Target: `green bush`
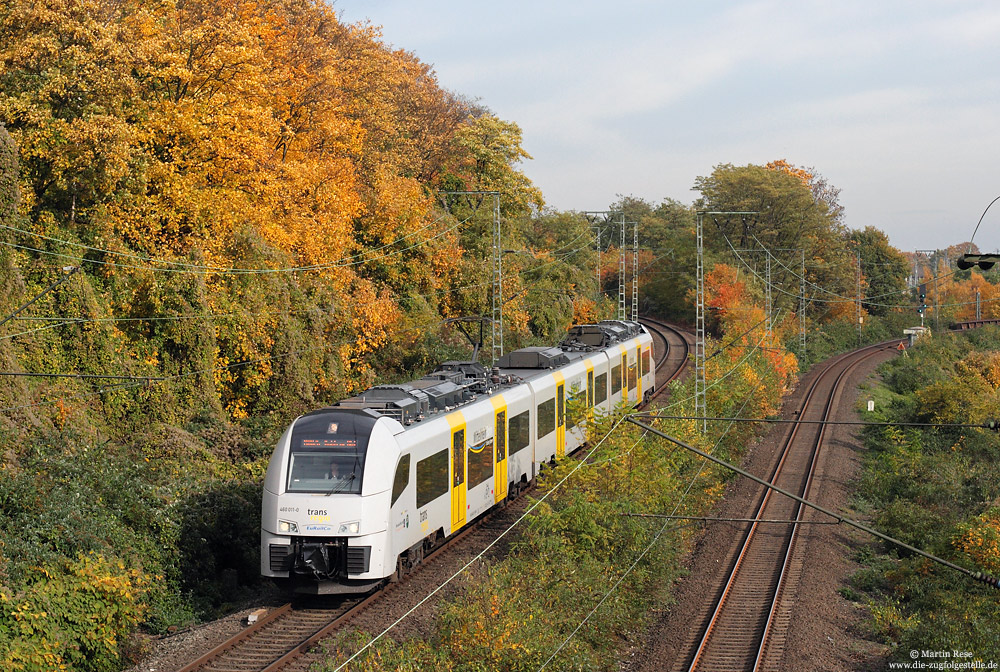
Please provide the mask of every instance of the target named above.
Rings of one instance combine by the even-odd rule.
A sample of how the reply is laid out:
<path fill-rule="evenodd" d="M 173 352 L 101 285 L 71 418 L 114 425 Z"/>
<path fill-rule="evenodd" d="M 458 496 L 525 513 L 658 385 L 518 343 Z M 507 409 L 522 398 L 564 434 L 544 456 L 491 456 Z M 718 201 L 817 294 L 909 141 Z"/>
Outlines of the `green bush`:
<path fill-rule="evenodd" d="M 72 560 L 64 560 L 42 567 L 32 567 L 24 577 L 23 587 L 16 592 L 0 587 L 0 663 L 6 671 L 48 672 L 54 669 L 68 669 L 83 672 L 109 672 L 119 669 L 123 663 L 137 662 L 122 659 L 123 639 L 141 622 L 144 611 L 143 595 L 150 580 L 140 570 L 126 568 L 125 562 L 94 553 L 85 553 Z"/>
<path fill-rule="evenodd" d="M 870 427 L 864 432 L 868 452 L 857 490 L 860 506 L 873 518 L 876 529 L 961 566 L 980 569 L 959 543 L 965 535 L 989 541 L 991 532 L 977 516 L 1000 498 L 1000 478 L 995 467 L 1000 445 L 997 434 L 974 428 L 903 429 L 895 427 Z M 861 558 L 862 568 L 852 576 L 851 589 L 867 596 L 863 600 L 871 607 L 873 631 L 894 647 L 893 659 L 907 660 L 910 649 L 971 651 L 977 660 L 1000 660 L 1000 642 L 995 625 L 1000 614 L 995 591 L 922 557 L 879 542 Z M 998 336 L 974 332 L 968 335 L 940 334 L 910 350 L 906 358 L 897 358 L 883 365 L 883 386 L 872 393 L 880 399 L 874 419 L 889 421 L 977 422 L 996 410 L 996 400 L 986 362 L 995 362 L 996 351 L 977 354 L 978 346 L 1000 347 Z M 976 545 L 977 560 L 990 563 L 996 551 L 989 545 Z"/>
<path fill-rule="evenodd" d="M 191 602 L 203 616 L 216 616 L 247 596 L 249 589 L 260 583 L 260 558 L 259 554 L 261 483 L 222 483 L 192 496 L 176 506 L 180 524 L 178 546 L 179 554 L 178 567 L 184 589 L 189 592 Z"/>

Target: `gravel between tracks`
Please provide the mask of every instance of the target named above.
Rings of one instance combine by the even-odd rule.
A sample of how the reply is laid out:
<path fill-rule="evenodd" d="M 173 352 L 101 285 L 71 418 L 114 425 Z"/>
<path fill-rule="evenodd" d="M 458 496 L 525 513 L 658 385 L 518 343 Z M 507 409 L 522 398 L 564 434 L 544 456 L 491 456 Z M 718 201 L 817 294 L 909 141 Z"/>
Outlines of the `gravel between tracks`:
<path fill-rule="evenodd" d="M 794 588 L 793 628 L 789 634 L 781 669 L 807 669 L 853 672 L 882 669 L 885 649 L 867 637 L 864 612 L 836 592 L 857 567 L 851 558 L 854 549 L 869 539 L 847 526 L 806 526 L 798 549 L 807 555 L 800 585 Z M 674 605 L 664 609 L 644 640 L 623 659 L 621 669 L 626 672 L 657 672 L 673 668 L 692 623 L 698 624 L 706 596 L 715 594 L 743 528 L 740 523 L 708 523 L 685 562 L 689 574 L 674 585 Z M 820 504 L 851 515 L 848 509 L 852 483 L 860 467 L 862 447 L 855 426 L 831 426 L 829 431 L 812 498 Z M 885 351 L 861 364 L 847 378 L 832 417 L 836 420 L 858 420 L 854 407 L 859 387 L 880 363 L 895 355 L 895 351 Z M 776 425 L 759 441 L 749 448 L 741 465 L 751 473 L 767 478 L 789 425 Z M 734 479 L 711 515 L 721 517 L 745 517 L 760 488 L 747 479 Z M 782 417 L 790 419 L 816 374 L 810 372 L 786 398 Z"/>
<path fill-rule="evenodd" d="M 254 602 L 253 606 L 247 606 L 236 612 L 210 622 L 182 630 L 166 636 L 145 638 L 150 653 L 142 662 L 130 668 L 125 672 L 175 672 L 236 634 L 246 627 L 246 618 L 252 612 L 261 608 L 268 609 L 275 608 L 284 603 L 280 595 L 265 591 L 264 595 Z"/>

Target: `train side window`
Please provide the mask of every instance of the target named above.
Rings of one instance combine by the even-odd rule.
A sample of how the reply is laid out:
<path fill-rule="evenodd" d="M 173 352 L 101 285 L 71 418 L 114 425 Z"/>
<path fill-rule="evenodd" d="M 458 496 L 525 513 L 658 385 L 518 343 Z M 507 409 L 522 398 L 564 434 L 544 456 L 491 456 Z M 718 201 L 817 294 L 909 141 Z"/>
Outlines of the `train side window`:
<path fill-rule="evenodd" d="M 391 507 L 396 502 L 409 483 L 410 455 L 407 454 L 401 457 L 397 466 L 393 482 L 391 501 Z"/>
<path fill-rule="evenodd" d="M 564 416 L 568 430 L 577 427 L 579 421 L 583 419 L 583 413 L 575 412 L 565 413 Z M 571 404 L 576 400 L 582 398 L 586 398 L 585 392 L 578 389 L 576 385 L 571 389 L 566 404 Z"/>
<path fill-rule="evenodd" d="M 629 391 L 635 390 L 637 382 L 636 369 L 636 365 L 632 364 L 634 365 L 629 366 L 627 375 L 628 377 L 628 387 Z"/>
<path fill-rule="evenodd" d="M 587 407 L 592 408 L 595 404 L 595 393 L 594 389 L 595 381 L 594 371 L 588 371 L 587 378 Z"/>
<path fill-rule="evenodd" d="M 446 449 L 417 462 L 416 474 L 417 480 L 417 491 L 416 504 L 418 508 L 422 507 L 448 492 L 448 450 Z"/>
<path fill-rule="evenodd" d="M 495 438 L 496 452 L 496 462 L 498 463 L 506 459 L 507 443 L 506 412 L 502 410 L 496 414 Z"/>
<path fill-rule="evenodd" d="M 537 412 L 537 436 L 539 440 L 555 430 L 556 411 L 555 410 L 555 399 L 553 398 L 539 404 Z"/>
<path fill-rule="evenodd" d="M 642 352 L 641 360 L 642 364 L 642 375 L 650 374 L 650 351 L 651 350 L 647 349 Z"/>
<path fill-rule="evenodd" d="M 488 441 L 477 446 L 469 447 L 468 454 L 468 486 L 470 489 L 493 477 L 493 441 Z"/>
<path fill-rule="evenodd" d="M 453 467 L 454 471 L 453 480 L 453 485 L 456 487 L 462 485 L 465 481 L 465 430 L 458 430 L 453 435 Z"/>
<path fill-rule="evenodd" d="M 510 453 L 513 454 L 529 446 L 530 442 L 530 411 L 525 411 L 512 417 L 509 422 L 509 431 Z"/>
<path fill-rule="evenodd" d="M 621 390 L 621 382 L 622 378 L 621 373 L 621 366 L 619 365 L 612 368 L 611 375 L 611 394 L 618 394 Z"/>
<path fill-rule="evenodd" d="M 595 384 L 594 405 L 604 404 L 608 397 L 607 384 L 608 373 L 602 373 L 596 377 Z"/>
<path fill-rule="evenodd" d="M 556 423 L 557 427 L 562 427 L 565 423 L 565 400 L 564 385 L 560 385 L 557 387 L 556 408 Z"/>

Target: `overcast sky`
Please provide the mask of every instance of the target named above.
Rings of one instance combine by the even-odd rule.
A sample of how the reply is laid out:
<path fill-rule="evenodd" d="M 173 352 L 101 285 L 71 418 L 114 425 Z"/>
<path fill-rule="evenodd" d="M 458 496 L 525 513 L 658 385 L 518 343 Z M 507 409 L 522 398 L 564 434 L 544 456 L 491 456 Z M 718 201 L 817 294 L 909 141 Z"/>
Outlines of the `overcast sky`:
<path fill-rule="evenodd" d="M 369 21 L 382 27 L 385 41 L 433 65 L 443 87 L 475 99 L 524 130 L 524 147 L 534 158 L 522 166 L 554 209 L 603 210 L 622 193 L 657 202 L 668 196 L 689 204 L 699 195 L 691 189 L 696 177 L 709 174 L 719 163 L 760 164 L 779 158 L 815 169 L 840 189 L 849 227 L 873 225 L 886 231 L 894 245 L 905 250 L 942 247 L 968 239 L 984 210 L 1000 191 L 1000 3 L 983 1 L 856 0 L 727 2 L 712 0 L 680 2 L 648 0 L 508 0 L 501 2 L 442 0 L 335 0 L 334 6 L 345 22 Z M 991 207 L 974 241 L 985 251 L 1000 249 L 1000 205 Z"/>

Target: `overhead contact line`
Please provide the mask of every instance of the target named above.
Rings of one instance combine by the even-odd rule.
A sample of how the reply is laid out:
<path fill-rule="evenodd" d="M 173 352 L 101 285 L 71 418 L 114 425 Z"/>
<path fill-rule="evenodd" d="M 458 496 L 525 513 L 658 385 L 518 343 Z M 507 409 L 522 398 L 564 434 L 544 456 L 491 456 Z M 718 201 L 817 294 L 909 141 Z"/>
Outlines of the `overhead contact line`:
<path fill-rule="evenodd" d="M 52 283 L 41 292 L 27 302 L 23 304 L 12 313 L 0 321 L 0 326 L 15 318 L 19 314 L 32 305 L 44 296 L 65 282 L 79 270 L 79 266 L 73 267 L 63 267 L 63 274 L 59 279 Z"/>
<path fill-rule="evenodd" d="M 0 371 L 0 377 L 30 377 L 53 378 L 88 379 L 104 379 L 151 382 L 167 380 L 163 377 L 141 376 L 106 375 L 96 374 L 75 374 L 21 372 L 4 372 Z"/>
<path fill-rule="evenodd" d="M 808 284 L 819 290 L 839 298 L 835 299 L 824 299 L 813 296 L 809 301 L 819 303 L 831 304 L 856 303 L 858 298 L 846 297 L 807 280 Z M 870 298 L 874 299 L 907 293 L 911 290 L 907 289 L 864 298 L 862 302 L 874 306 L 884 308 L 898 308 L 902 309 L 913 308 L 909 305 L 876 303 L 867 299 Z M 739 261 L 758 280 L 766 283 L 765 279 L 745 260 L 733 246 L 730 240 L 724 235 L 728 246 Z M 796 299 L 800 297 L 772 283 L 771 287 L 781 293 Z M 938 308 L 972 305 L 975 301 L 947 304 L 938 304 Z M 941 280 L 952 276 L 960 272 L 957 270 L 935 277 L 931 280 Z M 795 271 L 783 265 L 790 274 L 797 278 L 802 278 Z M 1000 300 L 1000 298 L 981 301 L 981 303 L 991 302 Z"/>
<path fill-rule="evenodd" d="M 0 223 L 0 228 L 31 236 L 59 244 L 80 248 L 88 251 L 113 255 L 145 262 L 177 266 L 181 268 L 163 268 L 117 264 L 113 262 L 101 262 L 84 258 L 70 257 L 93 263 L 144 270 L 175 272 L 206 272 L 226 274 L 241 273 L 259 273 L 288 272 L 348 266 L 373 260 L 365 259 L 348 263 L 343 262 L 360 258 L 365 252 L 352 255 L 327 264 L 276 269 L 238 269 L 216 266 L 202 265 L 138 255 L 95 247 L 56 238 L 6 225 Z M 430 228 L 445 217 L 440 216 L 425 225 L 400 237 L 392 242 L 370 251 L 379 252 Z M 429 239 L 432 240 L 451 231 L 470 220 L 471 216 Z M 413 249 L 417 246 L 413 246 L 392 253 L 396 254 Z M 46 254 L 56 255 L 56 253 L 26 248 Z M 2 243 L 12 247 L 17 245 Z"/>

